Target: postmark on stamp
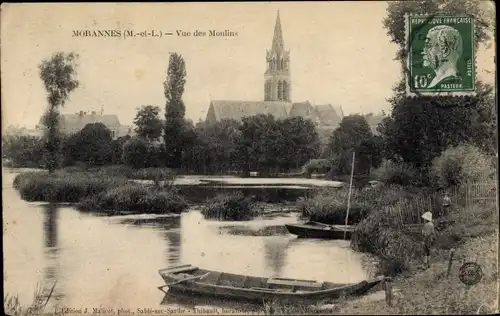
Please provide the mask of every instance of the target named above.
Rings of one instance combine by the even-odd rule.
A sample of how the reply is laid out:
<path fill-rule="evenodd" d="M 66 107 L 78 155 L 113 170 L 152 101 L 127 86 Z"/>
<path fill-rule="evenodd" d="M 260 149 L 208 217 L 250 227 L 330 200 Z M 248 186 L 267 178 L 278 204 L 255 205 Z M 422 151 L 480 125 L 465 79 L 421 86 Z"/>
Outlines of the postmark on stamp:
<path fill-rule="evenodd" d="M 474 17 L 466 15 L 415 15 L 407 14 L 405 18 L 407 53 L 407 69 L 406 92 L 408 96 L 428 95 L 433 96 L 462 96 L 475 94 L 476 86 L 475 52 L 474 41 Z"/>
<path fill-rule="evenodd" d="M 461 267 L 459 271 L 459 277 L 460 281 L 466 285 L 471 286 L 476 284 L 479 283 L 482 278 L 483 275 L 481 267 L 476 263 L 474 262 L 465 262 Z"/>

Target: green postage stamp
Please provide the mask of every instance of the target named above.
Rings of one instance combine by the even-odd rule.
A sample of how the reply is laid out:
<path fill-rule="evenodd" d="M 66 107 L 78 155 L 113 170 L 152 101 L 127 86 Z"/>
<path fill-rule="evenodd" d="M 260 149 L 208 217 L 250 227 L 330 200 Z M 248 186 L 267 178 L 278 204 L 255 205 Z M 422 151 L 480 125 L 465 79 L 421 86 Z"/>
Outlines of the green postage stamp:
<path fill-rule="evenodd" d="M 475 94 L 476 86 L 475 54 L 474 41 L 474 17 L 465 15 L 406 15 L 405 19 L 407 51 L 407 70 L 406 91 L 409 96 L 427 95 L 434 96 L 462 96 Z"/>

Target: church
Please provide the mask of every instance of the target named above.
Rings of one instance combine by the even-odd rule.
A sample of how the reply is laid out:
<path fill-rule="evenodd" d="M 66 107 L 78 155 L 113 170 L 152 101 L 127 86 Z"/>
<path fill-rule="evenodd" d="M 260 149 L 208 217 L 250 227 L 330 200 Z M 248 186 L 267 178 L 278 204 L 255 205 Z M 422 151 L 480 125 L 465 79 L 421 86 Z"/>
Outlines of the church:
<path fill-rule="evenodd" d="M 321 138 L 322 134 L 329 135 L 337 127 L 341 120 L 342 116 L 342 112 L 341 108 L 335 109 L 331 104 L 319 105 L 312 105 L 309 101 L 299 102 L 292 102 L 292 83 L 290 69 L 290 50 L 285 49 L 284 41 L 279 12 L 278 11 L 274 29 L 274 33 L 270 49 L 266 53 L 266 70 L 264 74 L 264 101 L 214 100 L 212 100 L 209 107 L 206 118 L 206 123 L 213 123 L 225 119 L 230 119 L 241 120 L 243 117 L 261 114 L 271 114 L 277 119 L 282 119 L 299 116 L 312 121 L 317 127 Z"/>

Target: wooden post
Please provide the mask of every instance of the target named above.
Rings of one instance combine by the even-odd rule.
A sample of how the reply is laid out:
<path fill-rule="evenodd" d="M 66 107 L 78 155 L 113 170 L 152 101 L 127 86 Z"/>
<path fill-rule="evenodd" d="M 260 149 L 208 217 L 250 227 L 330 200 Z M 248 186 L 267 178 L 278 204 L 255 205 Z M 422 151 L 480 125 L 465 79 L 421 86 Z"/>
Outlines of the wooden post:
<path fill-rule="evenodd" d="M 385 293 L 385 296 L 386 302 L 388 306 L 392 306 L 392 279 L 389 277 L 385 277 L 383 281 Z"/>
<path fill-rule="evenodd" d="M 352 164 L 351 171 L 351 175 L 349 188 L 347 206 L 347 211 L 345 221 L 344 240 L 346 239 L 346 235 L 347 229 L 348 219 L 350 207 L 350 201 L 352 189 L 352 184 L 354 168 L 355 160 L 355 151 L 353 151 Z"/>
<path fill-rule="evenodd" d="M 451 270 L 452 265 L 453 257 L 455 250 L 453 247 L 450 251 L 449 256 L 448 266 L 447 269 L 446 278 L 448 278 Z"/>

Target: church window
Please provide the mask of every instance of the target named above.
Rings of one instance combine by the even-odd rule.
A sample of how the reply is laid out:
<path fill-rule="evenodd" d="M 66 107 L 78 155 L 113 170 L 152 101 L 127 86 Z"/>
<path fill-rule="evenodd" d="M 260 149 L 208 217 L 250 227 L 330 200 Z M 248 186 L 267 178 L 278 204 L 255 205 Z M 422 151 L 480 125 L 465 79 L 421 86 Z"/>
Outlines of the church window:
<path fill-rule="evenodd" d="M 282 91 L 283 89 L 282 95 L 283 93 L 283 100 L 285 101 L 289 101 L 288 90 L 288 83 L 285 81 L 283 81 L 283 86 Z"/>
<path fill-rule="evenodd" d="M 265 86 L 265 100 L 267 101 L 271 99 L 271 83 L 270 81 L 266 81 Z"/>
<path fill-rule="evenodd" d="M 283 99 L 283 81 L 279 80 L 281 81 L 278 81 L 278 100 L 282 101 Z"/>

